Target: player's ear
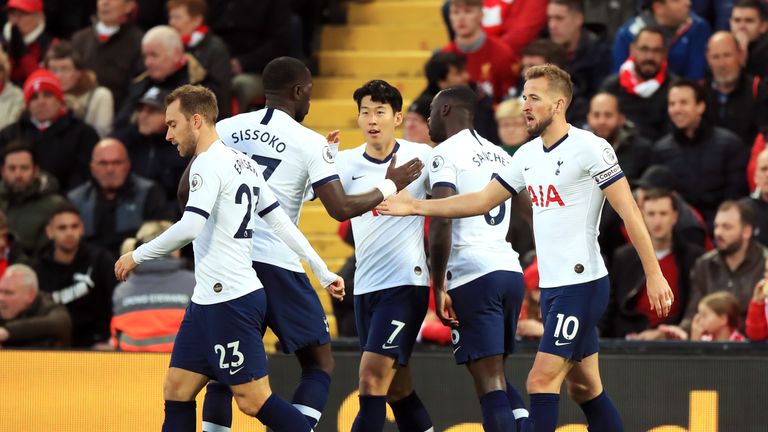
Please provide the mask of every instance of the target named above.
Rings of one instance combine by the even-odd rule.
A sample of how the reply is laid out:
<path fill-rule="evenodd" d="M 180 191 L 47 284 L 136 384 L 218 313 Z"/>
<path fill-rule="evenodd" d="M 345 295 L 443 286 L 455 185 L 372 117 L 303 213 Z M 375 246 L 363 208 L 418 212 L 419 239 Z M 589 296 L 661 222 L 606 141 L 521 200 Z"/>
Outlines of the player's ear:
<path fill-rule="evenodd" d="M 400 126 L 402 122 L 404 117 L 402 112 L 397 112 L 395 113 L 394 114 L 394 123 L 395 127 L 396 127 Z"/>
<path fill-rule="evenodd" d="M 440 113 L 442 117 L 444 117 L 448 116 L 451 110 L 451 106 L 448 104 L 444 104 L 441 106 Z"/>

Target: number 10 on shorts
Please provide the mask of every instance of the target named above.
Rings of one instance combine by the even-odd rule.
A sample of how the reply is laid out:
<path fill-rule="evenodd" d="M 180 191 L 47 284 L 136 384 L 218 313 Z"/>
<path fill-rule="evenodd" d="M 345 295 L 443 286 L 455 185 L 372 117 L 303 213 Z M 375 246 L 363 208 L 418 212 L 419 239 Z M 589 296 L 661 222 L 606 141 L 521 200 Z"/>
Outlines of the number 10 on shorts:
<path fill-rule="evenodd" d="M 579 324 L 578 318 L 572 316 L 565 317 L 565 315 L 561 313 L 556 315 L 557 322 L 554 333 L 554 338 L 559 338 L 562 330 L 563 337 L 567 340 L 572 340 L 578 332 Z"/>

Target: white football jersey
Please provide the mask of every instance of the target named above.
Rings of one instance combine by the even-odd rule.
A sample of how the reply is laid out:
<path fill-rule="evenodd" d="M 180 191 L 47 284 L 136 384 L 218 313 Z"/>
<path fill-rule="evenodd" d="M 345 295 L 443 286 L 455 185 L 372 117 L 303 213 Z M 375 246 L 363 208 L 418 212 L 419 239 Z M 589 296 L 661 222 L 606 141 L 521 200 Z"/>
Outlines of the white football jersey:
<path fill-rule="evenodd" d="M 193 242 L 196 280 L 192 301 L 198 304 L 213 304 L 231 300 L 263 287 L 252 267 L 250 252 L 254 234 L 254 220 L 278 207 L 278 202 L 264 181 L 256 164 L 243 153 L 227 147 L 219 140 L 195 159 L 190 170 L 189 185 L 189 198 L 185 210 L 199 214 L 207 219 L 202 231 Z"/>
<path fill-rule="evenodd" d="M 358 295 L 405 285 L 428 286 L 429 281 L 424 242 L 424 218 L 420 216 L 399 217 L 383 216 L 373 210 L 351 219 L 355 246 L 356 264 L 354 294 Z M 366 143 L 353 149 L 338 152 L 337 165 L 344 190 L 351 194 L 357 194 L 370 191 L 384 179 L 391 159 L 391 155 L 384 160 L 377 160 L 365 153 Z M 397 153 L 397 162 L 400 166 L 417 157 L 423 160 L 431 148 L 427 145 L 398 140 L 392 153 Z M 421 176 L 406 188 L 415 198 L 422 199 L 426 198 L 426 173 L 422 172 Z"/>
<path fill-rule="evenodd" d="M 283 111 L 271 108 L 266 108 L 258 111 L 245 113 L 217 122 L 216 128 L 219 135 L 225 144 L 248 155 L 261 167 L 264 178 L 277 198 L 282 208 L 294 223 L 298 225 L 299 215 L 305 196 L 310 196 L 311 188 L 320 186 L 330 181 L 338 180 L 334 154 L 323 136 L 303 126 Z M 252 255 L 252 260 L 273 265 L 295 272 L 304 272 L 299 257 L 272 232 L 264 221 L 259 219 L 255 223 L 258 236 L 254 236 Z"/>
<path fill-rule="evenodd" d="M 463 285 L 482 276 L 495 271 L 511 271 L 522 272 L 517 253 L 506 240 L 510 221 L 511 199 L 486 214 L 473 217 L 454 219 L 452 223 L 452 248 L 447 268 L 446 282 L 449 290 Z M 466 129 L 449 138 L 433 149 L 428 161 L 429 182 L 431 188 L 443 186 L 452 188 L 459 194 L 475 192 L 484 188 L 491 180 L 493 175 L 511 164 L 510 156 L 499 147 L 479 136 L 474 130 Z"/>
<path fill-rule="evenodd" d="M 557 287 L 593 281 L 607 275 L 607 269 L 601 256 L 598 241 L 600 215 L 605 199 L 602 190 L 624 176 L 613 148 L 608 142 L 590 132 L 571 126 L 567 134 L 557 143 L 546 150 L 540 137 L 525 144 L 513 155 L 512 164 L 499 173 L 502 184 L 515 193 L 527 188 L 532 203 L 534 228 L 541 288 Z"/>

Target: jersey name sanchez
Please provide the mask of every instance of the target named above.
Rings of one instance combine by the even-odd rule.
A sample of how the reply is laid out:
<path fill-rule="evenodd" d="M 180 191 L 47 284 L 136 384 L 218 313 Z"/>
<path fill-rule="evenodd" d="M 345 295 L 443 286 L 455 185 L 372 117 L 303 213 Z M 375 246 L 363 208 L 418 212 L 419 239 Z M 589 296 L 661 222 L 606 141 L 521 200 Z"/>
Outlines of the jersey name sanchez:
<path fill-rule="evenodd" d="M 613 148 L 608 142 L 590 132 L 571 126 L 564 137 L 547 150 L 540 137 L 523 145 L 513 156 L 511 165 L 499 173 L 502 184 L 515 193 L 527 189 L 532 203 L 534 229 L 541 288 L 557 287 L 593 281 L 608 274 L 601 255 L 597 239 L 600 217 L 605 198 L 602 190 L 624 177 Z"/>
<path fill-rule="evenodd" d="M 231 300 L 263 287 L 252 267 L 250 259 L 250 251 L 254 235 L 254 220 L 278 207 L 278 202 L 264 181 L 256 164 L 241 152 L 225 147 L 221 141 L 216 141 L 193 161 L 189 179 L 189 197 L 185 211 L 197 213 L 207 219 L 201 232 L 193 242 L 196 284 L 191 301 L 200 304 L 213 304 Z"/>
<path fill-rule="evenodd" d="M 487 214 L 465 218 L 454 219 L 452 223 L 452 247 L 447 269 L 446 282 L 449 290 L 463 285 L 482 276 L 495 271 L 511 271 L 522 272 L 517 253 L 506 240 L 510 220 L 511 200 L 507 200 Z M 509 166 L 511 161 L 507 153 L 497 146 L 478 135 L 474 130 L 466 129 L 449 138 L 433 149 L 425 169 L 429 172 L 429 181 L 431 188 L 444 186 L 454 189 L 458 195 L 482 190 L 491 180 L 494 174 Z"/>
<path fill-rule="evenodd" d="M 241 151 L 250 157 L 261 167 L 264 178 L 277 198 L 282 208 L 294 223 L 298 225 L 299 215 L 305 196 L 311 195 L 308 190 L 338 179 L 333 152 L 323 136 L 303 126 L 283 111 L 271 108 L 266 108 L 258 111 L 241 114 L 219 121 L 216 126 L 217 132 L 226 145 Z M 253 261 L 270 264 L 295 272 L 304 272 L 298 256 L 276 236 L 272 234 L 266 222 L 259 219 L 255 223 L 260 236 L 254 237 L 252 255 Z"/>
<path fill-rule="evenodd" d="M 380 215 L 374 209 L 352 219 L 351 221 L 355 245 L 356 264 L 354 294 L 357 295 L 405 285 L 428 286 L 429 280 L 424 241 L 424 218 L 420 216 L 398 217 Z M 348 194 L 357 194 L 367 192 L 374 188 L 385 178 L 391 155 L 383 160 L 377 160 L 365 153 L 366 143 L 353 149 L 339 152 L 337 156 L 337 166 L 343 187 Z M 398 167 L 417 157 L 423 160 L 430 150 L 430 146 L 398 139 L 393 151 L 397 156 Z M 423 174 L 406 188 L 416 199 L 424 199 L 426 195 L 426 169 Z"/>

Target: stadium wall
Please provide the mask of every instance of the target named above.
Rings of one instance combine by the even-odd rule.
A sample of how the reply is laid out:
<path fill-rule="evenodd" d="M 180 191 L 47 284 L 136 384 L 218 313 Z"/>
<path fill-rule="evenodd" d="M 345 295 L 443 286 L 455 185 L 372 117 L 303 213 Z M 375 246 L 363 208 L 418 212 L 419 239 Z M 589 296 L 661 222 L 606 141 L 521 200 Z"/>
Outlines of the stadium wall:
<path fill-rule="evenodd" d="M 159 431 L 163 416 L 162 383 L 169 357 L 161 354 L 25 351 L 0 350 L 0 432 L 151 431 Z M 607 390 L 620 409 L 628 432 L 747 432 L 768 430 L 768 410 L 764 409 L 768 377 L 768 356 L 731 354 L 717 356 L 644 354 L 601 354 L 602 373 Z M 434 421 L 436 431 L 463 432 L 481 432 L 480 413 L 469 374 L 461 367 L 456 366 L 448 352 L 415 353 L 412 364 L 415 385 Z M 327 408 L 317 432 L 349 431 L 357 410 L 357 380 L 358 354 L 353 352 L 336 353 L 336 373 Z M 300 371 L 294 357 L 277 354 L 270 357 L 270 375 L 273 389 L 288 400 Z M 586 432 L 583 417 L 578 407 L 562 395 L 559 432 Z M 525 377 L 533 359 L 532 352 L 511 357 L 508 361 L 508 374 L 516 385 L 523 389 Z M 265 431 L 257 421 L 243 415 L 233 406 L 235 417 L 233 431 Z M 397 431 L 389 411 L 386 431 Z M 202 396 L 198 401 L 198 414 L 202 403 Z"/>

